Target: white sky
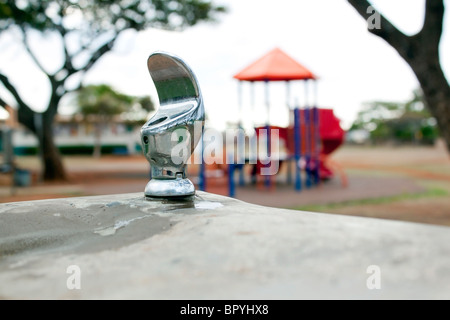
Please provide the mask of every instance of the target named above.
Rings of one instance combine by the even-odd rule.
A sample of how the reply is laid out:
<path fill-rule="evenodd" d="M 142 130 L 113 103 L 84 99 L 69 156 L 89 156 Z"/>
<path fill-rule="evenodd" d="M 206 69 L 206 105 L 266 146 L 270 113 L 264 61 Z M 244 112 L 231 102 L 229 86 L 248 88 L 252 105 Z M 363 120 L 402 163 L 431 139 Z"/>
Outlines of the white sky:
<path fill-rule="evenodd" d="M 331 107 L 343 122 L 344 127 L 348 127 L 354 119 L 363 102 L 375 100 L 403 101 L 411 97 L 412 91 L 418 87 L 418 83 L 409 67 L 390 46 L 367 31 L 366 23 L 345 0 L 221 0 L 230 11 L 221 17 L 216 25 L 202 24 L 181 32 L 170 32 L 151 29 L 140 33 L 128 32 L 121 37 L 113 51 L 104 56 L 86 77 L 85 83 L 108 83 L 124 93 L 136 95 L 154 94 L 153 85 L 146 66 L 146 60 L 152 51 L 161 50 L 173 53 L 184 59 L 194 71 L 199 81 L 204 98 L 210 126 L 223 130 L 227 122 L 234 122 L 239 116 L 237 90 L 237 81 L 233 79 L 233 75 L 275 47 L 279 47 L 320 77 L 318 84 L 318 107 Z M 42 110 L 48 97 L 48 85 L 45 77 L 36 70 L 10 36 L 6 34 L 0 37 L 0 70 L 8 75 L 36 110 Z M 373 5 L 383 13 L 400 29 L 408 34 L 413 34 L 420 30 L 423 22 L 424 0 L 372 0 Z M 267 119 L 263 84 L 255 83 L 255 108 L 250 105 L 251 93 L 249 83 L 243 86 L 243 110 L 241 114 L 248 129 L 254 123 L 264 123 Z M 284 83 L 270 83 L 271 110 L 269 115 L 273 125 L 286 125 L 288 121 Z M 450 78 L 450 0 L 444 0 L 447 7 L 441 44 L 441 60 L 446 76 Z M 35 39 L 43 64 L 50 68 L 59 65 L 60 55 L 52 40 Z M 303 106 L 305 100 L 303 82 L 291 83 L 291 104 L 297 101 Z"/>

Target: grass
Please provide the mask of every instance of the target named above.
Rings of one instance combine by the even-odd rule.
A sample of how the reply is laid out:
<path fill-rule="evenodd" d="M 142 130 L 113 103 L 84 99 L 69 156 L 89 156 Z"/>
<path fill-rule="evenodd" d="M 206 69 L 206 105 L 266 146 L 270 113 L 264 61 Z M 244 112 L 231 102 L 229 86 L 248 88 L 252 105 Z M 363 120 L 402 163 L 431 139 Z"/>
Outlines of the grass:
<path fill-rule="evenodd" d="M 315 205 L 317 204 L 301 206 L 292 208 L 292 209 L 297 210 L 305 211 L 322 212 L 326 212 L 330 210 L 340 208 L 352 206 L 365 205 L 369 205 L 388 204 L 400 201 L 409 200 L 414 200 L 420 198 L 424 198 L 443 197 L 449 195 L 449 191 L 441 188 L 433 187 L 428 187 L 424 192 L 418 193 L 409 193 L 392 196 L 383 197 L 375 198 L 370 198 L 347 201 L 336 203 L 325 204 Z"/>

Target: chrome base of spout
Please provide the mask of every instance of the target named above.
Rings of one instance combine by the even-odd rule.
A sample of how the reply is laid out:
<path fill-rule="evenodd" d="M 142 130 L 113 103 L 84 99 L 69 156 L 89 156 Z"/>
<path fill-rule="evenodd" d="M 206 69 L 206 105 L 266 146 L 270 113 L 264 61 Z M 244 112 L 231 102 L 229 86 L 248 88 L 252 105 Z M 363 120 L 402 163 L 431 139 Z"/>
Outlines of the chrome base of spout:
<path fill-rule="evenodd" d="M 195 188 L 193 183 L 187 178 L 181 179 L 153 179 L 148 182 L 145 189 L 144 193 L 147 198 L 167 198 L 184 197 L 193 196 L 195 193 Z"/>

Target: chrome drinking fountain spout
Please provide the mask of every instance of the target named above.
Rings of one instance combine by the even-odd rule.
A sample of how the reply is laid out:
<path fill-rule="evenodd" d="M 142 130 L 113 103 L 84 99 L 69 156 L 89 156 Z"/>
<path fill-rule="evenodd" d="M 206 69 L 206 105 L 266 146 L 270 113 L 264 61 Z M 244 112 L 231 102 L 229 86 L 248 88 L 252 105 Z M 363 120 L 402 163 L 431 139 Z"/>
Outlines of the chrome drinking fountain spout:
<path fill-rule="evenodd" d="M 194 196 L 195 188 L 192 182 L 186 178 L 186 163 L 193 152 L 202 134 L 205 118 L 205 114 L 202 96 L 197 79 L 192 71 L 182 59 L 171 54 L 162 52 L 155 52 L 148 57 L 147 65 L 158 95 L 160 106 L 154 116 L 145 123 L 141 129 L 141 139 L 144 153 L 151 166 L 151 178 L 144 191 L 146 197 L 166 198 Z"/>

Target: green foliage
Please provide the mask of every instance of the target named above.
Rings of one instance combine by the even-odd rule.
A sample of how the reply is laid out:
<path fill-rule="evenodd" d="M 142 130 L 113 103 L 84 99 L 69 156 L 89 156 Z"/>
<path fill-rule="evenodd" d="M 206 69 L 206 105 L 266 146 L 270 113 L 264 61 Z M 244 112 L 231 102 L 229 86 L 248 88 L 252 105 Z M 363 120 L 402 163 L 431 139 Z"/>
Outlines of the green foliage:
<path fill-rule="evenodd" d="M 127 106 L 131 104 L 131 98 L 125 95 L 116 92 L 109 85 L 91 85 L 82 88 L 79 92 L 77 98 L 80 112 L 85 115 L 113 115 L 123 113 L 127 108 Z"/>
<path fill-rule="evenodd" d="M 145 111 L 149 112 L 154 110 L 154 106 L 153 102 L 149 96 L 145 96 L 137 99 L 137 103 L 143 108 L 141 109 L 147 110 Z"/>
<path fill-rule="evenodd" d="M 74 21 L 63 21 L 69 18 L 83 22 L 78 27 L 84 27 L 85 32 L 94 34 L 109 31 L 118 31 L 131 28 L 139 31 L 149 27 L 172 29 L 181 29 L 187 26 L 191 26 L 201 21 L 209 21 L 215 19 L 214 13 L 226 11 L 224 7 L 213 5 L 210 1 L 198 0 L 103 0 L 20 0 L 0 0 L 0 30 L 6 29 L 13 24 L 23 28 L 31 28 L 41 31 L 57 29 L 61 27 L 65 28 Z"/>
<path fill-rule="evenodd" d="M 102 84 L 100 85 L 92 85 L 86 86 L 79 90 L 77 94 L 77 103 L 79 108 L 79 112 L 86 117 L 93 116 L 104 118 L 110 118 L 113 116 L 138 108 L 146 110 L 147 112 L 153 110 L 154 106 L 152 101 L 149 96 L 141 97 L 136 97 L 123 94 L 116 91 L 108 85 Z"/>
<path fill-rule="evenodd" d="M 376 101 L 365 104 L 362 110 L 358 113 L 357 118 L 349 130 L 363 129 L 369 131 L 372 142 L 377 143 L 391 142 L 402 143 L 413 143 L 432 144 L 438 136 L 438 131 L 436 125 L 436 121 L 425 106 L 423 102 L 422 95 L 420 90 L 415 90 L 412 100 L 402 103 L 394 102 Z"/>

